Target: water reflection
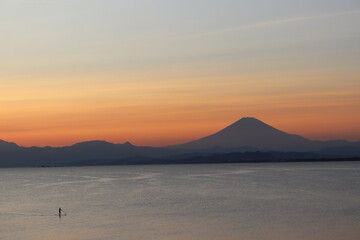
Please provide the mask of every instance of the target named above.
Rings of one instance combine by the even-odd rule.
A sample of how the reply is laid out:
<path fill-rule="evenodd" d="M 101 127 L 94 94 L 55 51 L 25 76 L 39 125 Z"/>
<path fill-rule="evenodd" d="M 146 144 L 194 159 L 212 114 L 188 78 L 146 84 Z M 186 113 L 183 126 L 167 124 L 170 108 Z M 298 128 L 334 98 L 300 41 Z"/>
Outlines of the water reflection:
<path fill-rule="evenodd" d="M 28 169 L 0 169 L 0 239 L 5 240 L 21 239 L 34 240 L 44 239 L 65 240 L 123 239 L 134 240 L 140 239 L 173 240 L 187 239 L 212 240 L 226 239 L 269 240 L 312 240 L 336 240 L 340 239 L 355 240 L 360 234 L 358 227 L 360 217 L 358 212 L 360 200 L 360 163 L 293 163 L 291 164 L 226 164 L 204 165 L 140 166 L 62 168 Z M 66 212 L 70 212 L 71 216 L 65 216 Z"/>

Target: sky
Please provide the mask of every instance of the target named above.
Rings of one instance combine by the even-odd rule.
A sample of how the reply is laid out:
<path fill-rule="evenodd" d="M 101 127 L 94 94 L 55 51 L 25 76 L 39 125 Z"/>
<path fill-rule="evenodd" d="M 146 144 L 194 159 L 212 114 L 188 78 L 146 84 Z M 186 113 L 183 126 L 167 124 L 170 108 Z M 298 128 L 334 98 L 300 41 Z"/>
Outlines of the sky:
<path fill-rule="evenodd" d="M 188 0 L 0 0 L 0 139 L 15 142 L 23 146 L 59 146 L 70 145 L 80 141 L 103 140 L 118 143 L 129 141 L 136 145 L 162 146 L 187 142 L 216 132 L 243 117 L 255 117 L 281 130 L 315 140 L 345 139 L 360 142 L 360 0 L 352 0 Z"/>

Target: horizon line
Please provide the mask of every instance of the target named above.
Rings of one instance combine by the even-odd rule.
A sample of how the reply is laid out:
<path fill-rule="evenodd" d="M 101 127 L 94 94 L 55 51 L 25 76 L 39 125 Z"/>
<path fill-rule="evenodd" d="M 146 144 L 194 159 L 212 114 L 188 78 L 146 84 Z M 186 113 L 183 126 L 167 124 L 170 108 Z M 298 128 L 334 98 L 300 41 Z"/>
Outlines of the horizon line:
<path fill-rule="evenodd" d="M 258 119 L 258 118 L 251 116 L 252 117 L 245 116 L 247 117 L 242 117 L 238 120 L 234 122 L 233 122 L 219 130 L 213 133 L 206 136 L 201 137 L 191 140 L 186 141 L 188 142 L 183 143 L 171 144 L 158 146 L 144 145 L 136 145 L 131 142 L 132 141 L 126 140 L 123 143 L 113 142 L 105 140 L 98 139 L 88 140 L 81 141 L 72 143 L 73 144 L 54 146 L 49 145 L 37 146 L 34 145 L 30 146 L 23 146 L 11 141 L 7 141 L 3 139 L 0 139 L 0 143 L 1 141 L 14 144 L 20 147 L 30 148 L 33 147 L 45 148 L 46 147 L 57 148 L 66 147 L 70 147 L 80 143 L 93 142 L 104 142 L 117 145 L 118 144 L 129 144 L 136 147 L 152 147 L 157 148 L 173 146 L 185 144 L 214 134 L 234 124 L 243 119 L 254 119 L 263 123 L 278 130 L 283 131 L 273 126 L 269 124 L 268 124 L 263 121 Z M 344 141 L 352 143 L 359 142 L 360 140 L 356 140 L 352 141 L 345 139 L 339 139 L 317 140 L 313 140 L 302 136 L 302 135 L 285 132 L 285 133 L 293 135 L 298 135 L 310 141 L 317 141 L 321 142 L 334 141 Z"/>

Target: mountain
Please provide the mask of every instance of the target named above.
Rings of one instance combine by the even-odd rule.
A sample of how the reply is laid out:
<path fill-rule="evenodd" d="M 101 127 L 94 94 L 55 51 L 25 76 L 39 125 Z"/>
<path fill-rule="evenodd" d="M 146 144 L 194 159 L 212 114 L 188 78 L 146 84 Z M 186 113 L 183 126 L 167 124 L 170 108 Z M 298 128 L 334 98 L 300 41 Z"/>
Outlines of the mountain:
<path fill-rule="evenodd" d="M 156 147 L 136 146 L 128 142 L 121 144 L 117 144 L 97 140 L 77 143 L 71 146 L 57 147 L 23 147 L 11 142 L 0 140 L 0 167 L 28 167 L 51 166 L 96 165 L 176 163 L 234 162 L 241 161 L 248 159 L 274 160 L 274 154 L 267 154 L 271 152 L 278 152 L 275 158 L 290 159 L 309 157 L 326 158 L 348 158 L 360 156 L 360 142 L 348 142 L 343 140 L 329 141 L 311 141 L 300 136 L 286 133 L 275 128 L 257 119 L 247 117 L 241 119 L 220 131 L 212 135 L 180 145 L 164 147 Z M 247 154 L 232 154 L 234 153 L 249 153 Z M 222 155 L 230 152 L 230 155 Z M 263 153 L 255 153 L 260 151 Z"/>
<path fill-rule="evenodd" d="M 128 142 L 121 144 L 116 144 L 98 140 L 94 141 L 81 142 L 70 146 L 60 147 L 21 147 L 13 143 L 4 141 L 0 142 L 0 167 L 27 167 L 50 166 L 59 166 L 76 161 L 84 161 L 94 159 L 118 159 L 136 157 L 161 157 L 179 154 L 183 154 L 184 150 L 178 149 L 171 149 L 151 147 L 143 147 L 135 146 Z"/>
<path fill-rule="evenodd" d="M 175 147 L 187 149 L 207 149 L 217 147 L 236 149 L 248 146 L 261 150 L 284 151 L 306 151 L 312 149 L 312 141 L 300 136 L 286 133 L 275 128 L 255 118 L 245 117 L 218 132 L 214 134 L 200 139 L 176 146 Z"/>
<path fill-rule="evenodd" d="M 20 148 L 17 144 L 10 142 L 5 141 L 0 139 L 0 151 L 14 151 L 20 149 Z"/>

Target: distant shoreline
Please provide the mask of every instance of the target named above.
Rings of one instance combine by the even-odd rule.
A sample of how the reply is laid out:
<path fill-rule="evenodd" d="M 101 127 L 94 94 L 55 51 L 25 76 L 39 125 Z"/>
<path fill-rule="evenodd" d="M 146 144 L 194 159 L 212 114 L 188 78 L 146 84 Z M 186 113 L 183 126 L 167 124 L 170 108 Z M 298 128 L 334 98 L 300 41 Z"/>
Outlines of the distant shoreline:
<path fill-rule="evenodd" d="M 98 163 L 94 164 L 89 163 L 87 164 L 79 162 L 78 164 L 74 163 L 64 164 L 60 166 L 43 166 L 46 167 L 75 167 L 98 166 L 125 166 L 130 165 L 128 166 L 141 165 L 180 165 L 203 164 L 216 164 L 239 163 L 297 163 L 302 162 L 306 163 L 317 162 L 353 162 L 360 161 L 360 158 L 356 157 L 354 158 L 337 158 L 329 159 L 331 158 L 315 159 L 283 159 L 261 160 L 222 160 L 224 161 L 216 160 L 196 160 L 192 159 L 170 160 L 172 159 L 165 160 L 165 159 L 157 161 L 141 162 L 126 162 L 120 163 L 122 162 L 115 163 L 116 160 L 106 160 L 102 163 Z M 108 163 L 107 161 L 112 161 Z"/>
<path fill-rule="evenodd" d="M 232 164 L 237 163 L 242 164 L 265 163 L 300 163 L 333 162 L 360 162 L 360 158 L 348 158 L 326 159 L 295 159 L 285 160 L 281 159 L 275 160 L 259 160 L 227 161 L 223 161 L 193 162 L 165 162 L 167 161 L 159 162 L 137 163 L 129 163 L 109 164 L 83 165 L 79 164 L 75 165 L 66 165 L 68 164 L 53 166 L 31 166 L 9 167 L 0 167 L 0 169 L 4 169 L 35 168 L 52 168 L 75 167 L 93 167 L 116 166 L 136 166 L 159 165 L 191 165 L 214 164 Z"/>
<path fill-rule="evenodd" d="M 269 152 L 253 151 L 248 152 L 236 152 L 220 153 L 198 152 L 188 153 L 176 155 L 160 157 L 139 156 L 119 157 L 104 157 L 98 156 L 93 158 L 74 160 L 66 157 L 56 160 L 51 158 L 31 163 L 31 165 L 15 165 L 16 161 L 13 165 L 3 165 L 0 168 L 35 168 L 58 167 L 98 166 L 113 166 L 136 165 L 149 165 L 192 164 L 215 164 L 238 163 L 285 163 L 302 162 L 306 163 L 315 162 L 353 162 L 360 161 L 360 156 L 352 156 L 349 154 L 346 156 L 336 156 L 310 152 L 281 152 L 271 151 Z M 25 158 L 21 161 L 25 163 L 27 158 Z"/>

